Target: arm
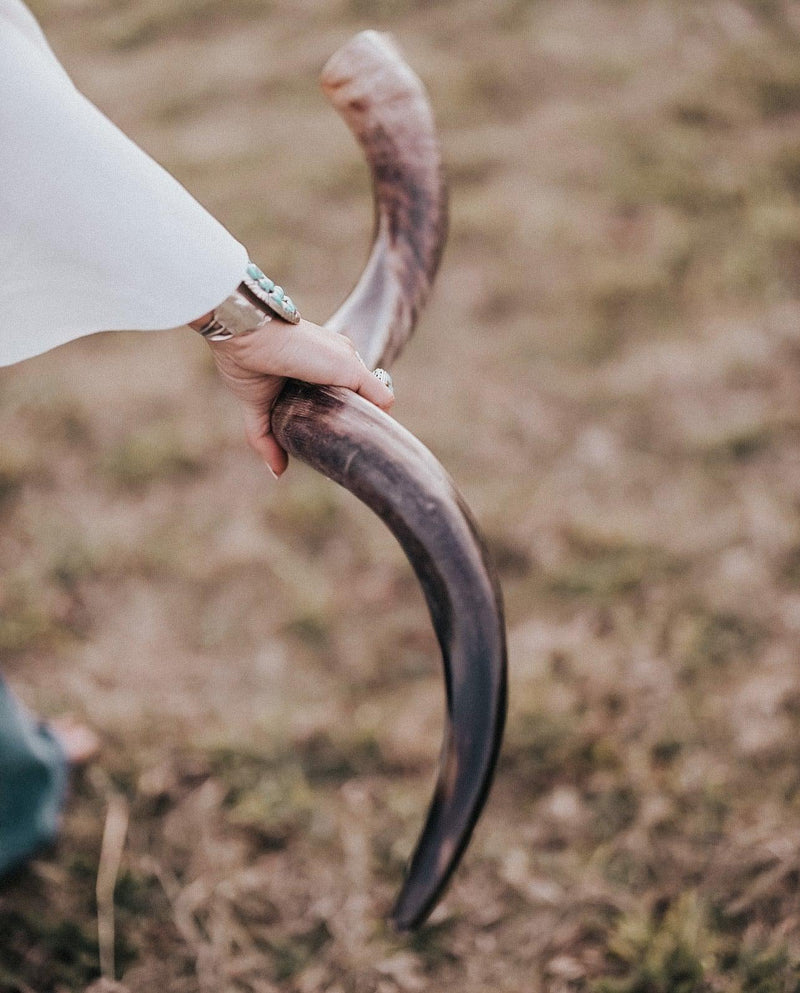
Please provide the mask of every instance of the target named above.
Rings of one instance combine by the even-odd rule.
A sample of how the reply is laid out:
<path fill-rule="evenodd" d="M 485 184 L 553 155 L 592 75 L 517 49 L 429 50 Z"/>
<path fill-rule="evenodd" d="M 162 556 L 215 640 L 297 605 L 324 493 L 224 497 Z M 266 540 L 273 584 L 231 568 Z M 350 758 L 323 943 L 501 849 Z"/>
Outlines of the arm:
<path fill-rule="evenodd" d="M 0 366 L 31 357 L 72 339 L 101 330 L 151 330 L 181 325 L 228 297 L 243 277 L 248 253 L 190 194 L 77 91 L 49 48 L 29 10 L 18 0 L 0 0 L 0 276 Z M 287 458 L 270 431 L 270 412 L 286 377 L 351 388 L 387 409 L 392 395 L 360 364 L 350 341 L 305 321 L 293 326 L 277 320 L 238 340 L 210 343 L 222 377 L 243 404 L 247 438 L 275 474 L 283 472 Z"/>
<path fill-rule="evenodd" d="M 180 326 L 216 305 L 234 290 L 248 261 L 246 249 L 170 175 L 123 134 L 76 89 L 34 28 L 21 3 L 0 0 L 0 215 L 0 366 L 17 362 L 84 335 L 107 330 L 154 330 Z"/>

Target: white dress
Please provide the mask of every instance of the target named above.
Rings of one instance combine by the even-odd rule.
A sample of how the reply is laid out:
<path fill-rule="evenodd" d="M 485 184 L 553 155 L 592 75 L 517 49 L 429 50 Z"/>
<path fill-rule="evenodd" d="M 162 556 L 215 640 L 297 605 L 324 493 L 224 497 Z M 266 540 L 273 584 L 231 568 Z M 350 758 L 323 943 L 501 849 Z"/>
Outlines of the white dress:
<path fill-rule="evenodd" d="M 74 87 L 48 45 L 36 21 L 21 0 L 0 0 L 0 365 L 6 365 L 43 352 L 72 339 L 101 330 L 148 330 L 174 327 L 198 318 L 221 302 L 240 283 L 247 261 L 247 251 L 178 182 L 128 139 Z"/>
<path fill-rule="evenodd" d="M 0 365 L 8 365 L 97 330 L 169 328 L 191 321 L 217 306 L 240 283 L 247 261 L 246 250 L 165 171 L 132 143 L 76 90 L 50 49 L 37 24 L 21 0 L 0 0 Z M 23 710 L 0 678 L 0 876 L 19 864 L 56 835 L 66 787 L 67 764 L 61 747 L 48 729 Z"/>

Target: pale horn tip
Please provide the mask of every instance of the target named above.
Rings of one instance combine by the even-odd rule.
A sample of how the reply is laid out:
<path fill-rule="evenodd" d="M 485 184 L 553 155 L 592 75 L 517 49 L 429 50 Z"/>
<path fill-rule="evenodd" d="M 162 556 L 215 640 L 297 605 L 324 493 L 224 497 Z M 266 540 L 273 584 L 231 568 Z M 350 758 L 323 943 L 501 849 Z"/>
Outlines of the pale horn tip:
<path fill-rule="evenodd" d="M 387 78 L 387 67 L 392 66 L 388 77 L 395 95 L 400 92 L 399 80 L 404 80 L 406 90 L 416 93 L 420 89 L 417 77 L 407 65 L 397 44 L 391 34 L 372 29 L 359 32 L 342 46 L 327 60 L 320 74 L 320 84 L 333 103 L 337 105 L 336 92 L 350 83 L 358 92 L 369 92 L 376 83 L 381 91 L 382 81 Z"/>

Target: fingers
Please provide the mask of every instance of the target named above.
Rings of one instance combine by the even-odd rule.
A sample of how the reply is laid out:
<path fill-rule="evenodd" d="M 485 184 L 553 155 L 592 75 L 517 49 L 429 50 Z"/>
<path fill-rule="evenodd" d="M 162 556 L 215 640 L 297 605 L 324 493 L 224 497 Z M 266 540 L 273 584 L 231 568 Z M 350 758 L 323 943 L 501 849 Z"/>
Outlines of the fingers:
<path fill-rule="evenodd" d="M 377 378 L 361 361 L 358 356 L 362 371 L 358 384 L 354 388 L 356 392 L 385 410 L 389 410 L 393 404 L 395 399 L 393 391 L 383 380 Z"/>
<path fill-rule="evenodd" d="M 359 355 L 352 341 L 346 336 L 306 322 L 300 322 L 306 326 L 293 329 L 300 332 L 291 337 L 294 358 L 298 364 L 297 371 L 286 373 L 294 378 L 320 384 L 349 388 L 387 411 L 395 401 L 392 391 L 374 377 Z"/>
<path fill-rule="evenodd" d="M 344 335 L 311 325 L 315 346 L 313 357 L 304 357 L 304 374 L 290 373 L 292 377 L 315 383 L 349 388 L 386 411 L 394 404 L 394 394 L 385 384 L 377 379 L 364 363 L 351 340 Z"/>
<path fill-rule="evenodd" d="M 271 473 L 276 478 L 282 475 L 288 464 L 288 458 L 286 453 L 280 446 L 269 428 L 269 422 L 260 411 L 245 404 L 244 409 L 245 435 L 249 445 L 264 462 Z"/>
<path fill-rule="evenodd" d="M 352 341 L 343 335 L 302 320 L 296 325 L 289 325 L 275 320 L 262 330 L 213 346 L 233 358 L 240 370 L 246 373 L 287 377 L 322 385 L 340 386 L 353 390 L 384 409 L 390 409 L 394 398 L 392 392 L 374 377 L 359 358 Z"/>

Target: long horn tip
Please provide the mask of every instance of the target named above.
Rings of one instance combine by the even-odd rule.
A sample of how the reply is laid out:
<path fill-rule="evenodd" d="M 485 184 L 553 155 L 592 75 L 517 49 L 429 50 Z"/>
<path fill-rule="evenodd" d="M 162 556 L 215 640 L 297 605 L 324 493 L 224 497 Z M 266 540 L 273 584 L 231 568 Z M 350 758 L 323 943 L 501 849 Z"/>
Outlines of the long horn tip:
<path fill-rule="evenodd" d="M 419 928 L 424 924 L 436 901 L 421 903 L 404 891 L 399 896 L 388 918 L 389 925 L 397 934 L 407 934 Z"/>
<path fill-rule="evenodd" d="M 320 83 L 329 100 L 337 106 L 339 91 L 345 88 L 353 89 L 358 93 L 370 93 L 376 84 L 381 88 L 381 81 L 390 78 L 392 91 L 397 97 L 406 92 L 416 94 L 420 91 L 420 84 L 415 74 L 407 64 L 395 40 L 391 34 L 374 30 L 365 30 L 352 37 L 331 56 L 325 64 L 320 74 Z"/>
<path fill-rule="evenodd" d="M 322 69 L 321 78 L 323 86 L 336 85 L 337 78 L 341 73 L 349 77 L 354 74 L 353 60 L 357 60 L 358 68 L 363 68 L 365 63 L 382 64 L 389 57 L 394 60 L 402 57 L 393 36 L 387 32 L 381 32 L 371 29 L 360 32 L 353 36 L 330 56 Z"/>

